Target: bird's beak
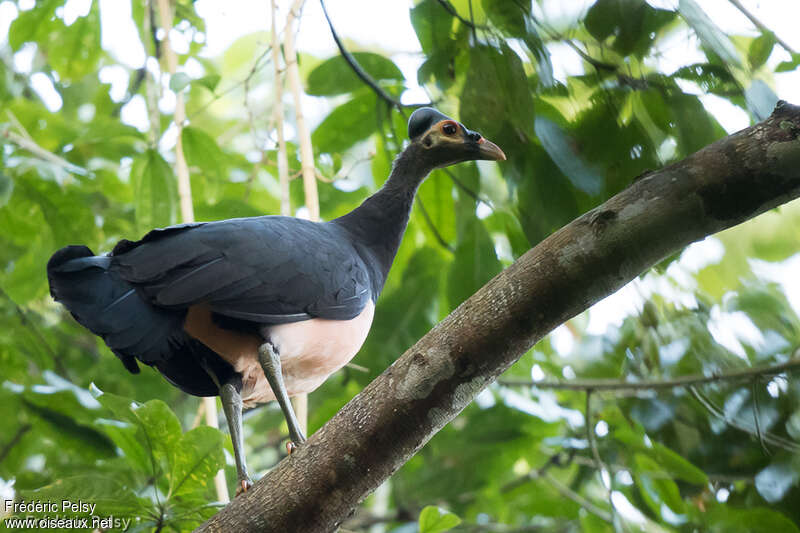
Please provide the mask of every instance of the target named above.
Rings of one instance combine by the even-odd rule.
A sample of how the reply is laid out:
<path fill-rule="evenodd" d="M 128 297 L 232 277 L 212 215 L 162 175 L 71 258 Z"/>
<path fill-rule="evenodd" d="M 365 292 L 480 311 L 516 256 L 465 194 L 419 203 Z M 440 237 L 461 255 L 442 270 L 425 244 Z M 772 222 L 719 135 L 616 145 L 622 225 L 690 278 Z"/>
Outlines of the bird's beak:
<path fill-rule="evenodd" d="M 494 143 L 482 137 L 478 142 L 478 150 L 480 155 L 480 159 L 497 161 L 500 160 L 506 160 L 506 157 L 503 151 Z"/>

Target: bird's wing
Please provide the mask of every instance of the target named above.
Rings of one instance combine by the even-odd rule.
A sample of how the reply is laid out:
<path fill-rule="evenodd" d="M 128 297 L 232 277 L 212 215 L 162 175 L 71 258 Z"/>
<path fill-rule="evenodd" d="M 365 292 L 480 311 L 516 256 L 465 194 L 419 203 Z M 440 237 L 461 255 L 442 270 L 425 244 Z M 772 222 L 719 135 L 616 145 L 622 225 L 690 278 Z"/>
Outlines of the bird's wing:
<path fill-rule="evenodd" d="M 317 317 L 345 320 L 357 316 L 372 296 L 367 268 L 347 239 L 332 226 L 286 217 L 271 216 L 227 220 L 202 224 L 176 226 L 151 232 L 138 242 L 123 241 L 112 253 L 114 268 L 127 280 L 140 288 L 155 305 L 166 307 L 186 307 L 207 302 L 213 311 L 234 318 L 263 323 L 282 323 Z"/>

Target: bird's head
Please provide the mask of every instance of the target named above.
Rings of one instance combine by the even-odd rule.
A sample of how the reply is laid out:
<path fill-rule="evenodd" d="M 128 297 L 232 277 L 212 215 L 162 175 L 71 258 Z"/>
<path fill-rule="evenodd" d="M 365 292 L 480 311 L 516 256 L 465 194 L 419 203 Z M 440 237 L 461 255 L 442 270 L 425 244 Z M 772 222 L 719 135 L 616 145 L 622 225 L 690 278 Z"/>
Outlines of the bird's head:
<path fill-rule="evenodd" d="M 412 143 L 418 145 L 417 153 L 429 161 L 431 168 L 439 168 L 470 160 L 505 160 L 506 156 L 498 146 L 486 139 L 479 133 L 470 130 L 460 123 L 430 107 L 423 107 L 414 111 L 409 119 L 408 128 L 409 137 Z"/>

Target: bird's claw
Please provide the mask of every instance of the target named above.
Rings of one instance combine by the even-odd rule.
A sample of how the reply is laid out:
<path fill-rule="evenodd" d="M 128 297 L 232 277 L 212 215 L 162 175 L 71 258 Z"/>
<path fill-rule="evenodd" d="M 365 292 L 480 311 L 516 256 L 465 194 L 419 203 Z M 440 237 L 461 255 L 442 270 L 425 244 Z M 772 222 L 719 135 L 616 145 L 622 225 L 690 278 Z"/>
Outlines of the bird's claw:
<path fill-rule="evenodd" d="M 251 488 L 253 484 L 249 479 L 243 479 L 239 481 L 237 486 L 236 495 L 237 496 L 247 492 Z"/>
<path fill-rule="evenodd" d="M 291 455 L 293 453 L 298 449 L 298 444 L 297 444 L 291 440 L 286 443 L 287 454 Z"/>

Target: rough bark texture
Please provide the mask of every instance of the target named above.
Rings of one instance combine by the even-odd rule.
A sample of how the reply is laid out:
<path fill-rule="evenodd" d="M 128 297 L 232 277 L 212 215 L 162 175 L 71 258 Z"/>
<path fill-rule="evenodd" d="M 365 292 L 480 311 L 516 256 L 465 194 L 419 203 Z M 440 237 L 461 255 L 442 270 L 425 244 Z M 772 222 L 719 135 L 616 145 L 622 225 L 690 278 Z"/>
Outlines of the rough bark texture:
<path fill-rule="evenodd" d="M 394 472 L 472 400 L 485 387 L 552 329 L 617 289 L 671 253 L 707 235 L 739 223 L 800 195 L 800 108 L 781 102 L 769 119 L 719 141 L 680 162 L 644 176 L 616 196 L 565 226 L 522 256 L 449 315 L 352 400 L 297 451 L 262 478 L 249 492 L 238 498 L 200 527 L 199 531 L 329 532 L 335 529 L 369 493 Z"/>

